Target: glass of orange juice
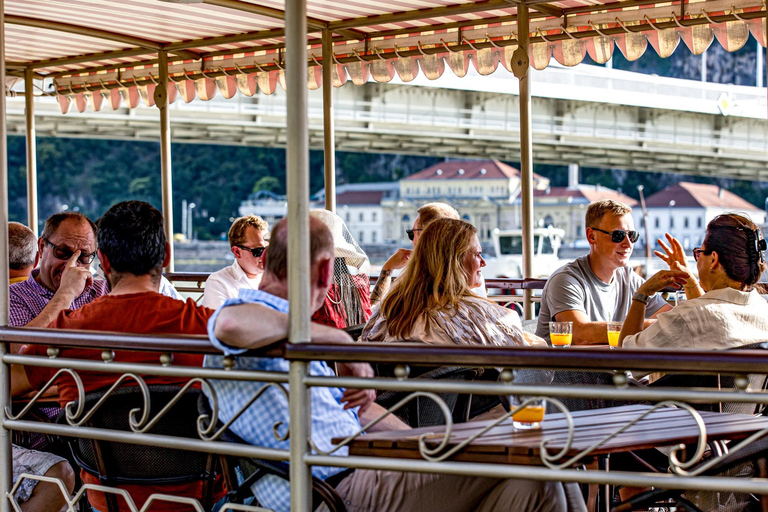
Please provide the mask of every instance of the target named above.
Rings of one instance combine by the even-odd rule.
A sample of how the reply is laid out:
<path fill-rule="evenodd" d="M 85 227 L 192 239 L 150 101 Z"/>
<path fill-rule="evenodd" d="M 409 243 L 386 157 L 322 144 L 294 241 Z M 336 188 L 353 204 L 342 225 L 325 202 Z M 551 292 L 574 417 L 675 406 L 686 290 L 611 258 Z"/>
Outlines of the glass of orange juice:
<path fill-rule="evenodd" d="M 512 410 L 518 407 L 522 407 L 519 411 L 515 412 L 512 417 L 514 428 L 524 430 L 541 428 L 541 424 L 544 419 L 546 408 L 546 400 L 540 397 L 518 396 L 512 396 L 510 401 Z"/>
<path fill-rule="evenodd" d="M 608 338 L 609 346 L 612 349 L 618 348 L 619 344 L 619 336 L 624 322 L 611 321 L 607 323 L 607 334 Z"/>
<path fill-rule="evenodd" d="M 551 343 L 554 348 L 562 348 L 570 346 L 572 342 L 572 334 L 573 322 L 549 322 L 550 338 Z"/>

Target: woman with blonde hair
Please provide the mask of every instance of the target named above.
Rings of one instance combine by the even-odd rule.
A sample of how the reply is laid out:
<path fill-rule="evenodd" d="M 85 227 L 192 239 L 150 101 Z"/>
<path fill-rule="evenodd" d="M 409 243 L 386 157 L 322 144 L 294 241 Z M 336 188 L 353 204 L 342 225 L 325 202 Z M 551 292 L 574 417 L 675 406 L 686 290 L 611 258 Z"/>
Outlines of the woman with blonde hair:
<path fill-rule="evenodd" d="M 467 222 L 453 219 L 436 219 L 423 230 L 404 272 L 397 280 L 389 293 L 374 311 L 361 336 L 361 340 L 376 342 L 410 341 L 434 344 L 460 344 L 504 346 L 513 345 L 519 346 L 544 343 L 539 337 L 524 335 L 520 319 L 517 314 L 471 292 L 482 281 L 481 269 L 485 266 L 476 228 Z"/>

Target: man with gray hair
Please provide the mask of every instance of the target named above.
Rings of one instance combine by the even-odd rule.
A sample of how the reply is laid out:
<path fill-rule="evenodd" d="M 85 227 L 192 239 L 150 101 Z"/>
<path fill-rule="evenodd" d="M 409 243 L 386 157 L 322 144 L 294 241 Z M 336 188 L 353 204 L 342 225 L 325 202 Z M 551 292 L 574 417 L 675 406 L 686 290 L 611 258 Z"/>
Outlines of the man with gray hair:
<path fill-rule="evenodd" d="M 37 248 L 37 238 L 32 230 L 23 224 L 16 222 L 8 222 L 9 244 L 9 268 L 10 284 L 14 284 L 26 280 L 31 272 L 37 265 L 39 256 Z"/>
<path fill-rule="evenodd" d="M 649 297 L 636 293 L 643 280 L 627 266 L 639 234 L 635 229 L 630 207 L 617 201 L 607 199 L 591 203 L 587 208 L 585 222 L 587 239 L 590 246 L 590 252 L 554 272 L 547 282 L 543 291 L 536 334 L 545 339 L 549 338 L 549 321 L 573 322 L 573 344 L 607 344 L 607 321 L 623 321 L 633 300 L 640 300 L 646 303 L 646 324 L 650 324 L 657 315 L 672 308 L 659 296 Z"/>

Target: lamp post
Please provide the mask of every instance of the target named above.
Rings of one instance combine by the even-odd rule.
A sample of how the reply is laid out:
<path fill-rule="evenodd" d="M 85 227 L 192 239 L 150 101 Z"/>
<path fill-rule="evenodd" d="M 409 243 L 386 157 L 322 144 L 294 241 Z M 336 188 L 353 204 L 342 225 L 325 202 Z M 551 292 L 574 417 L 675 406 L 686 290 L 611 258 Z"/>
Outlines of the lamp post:
<path fill-rule="evenodd" d="M 188 238 L 190 241 L 194 239 L 193 226 L 193 210 L 197 205 L 191 201 L 188 205 L 189 210 L 187 215 L 188 227 L 187 225 Z"/>
<path fill-rule="evenodd" d="M 642 215 L 645 237 L 645 259 L 646 257 L 645 271 L 646 277 L 650 276 L 651 248 L 651 240 L 650 236 L 648 212 L 647 211 L 643 192 L 644 186 L 638 184 L 637 188 L 639 195 L 641 205 Z"/>
<path fill-rule="evenodd" d="M 670 200 L 668 205 L 669 225 L 670 231 L 670 235 L 675 236 L 673 232 L 672 234 L 672 229 L 674 226 L 672 214 L 672 209 L 675 205 L 676 204 L 675 200 Z"/>

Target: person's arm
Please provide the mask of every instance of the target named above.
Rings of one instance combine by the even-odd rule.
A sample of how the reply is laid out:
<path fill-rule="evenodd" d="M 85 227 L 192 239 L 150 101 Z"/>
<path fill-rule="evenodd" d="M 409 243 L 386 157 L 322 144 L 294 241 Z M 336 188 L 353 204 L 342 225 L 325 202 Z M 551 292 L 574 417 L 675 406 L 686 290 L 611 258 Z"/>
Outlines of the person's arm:
<path fill-rule="evenodd" d="M 684 285 L 688 276 L 685 271 L 673 271 L 661 271 L 652 276 L 639 287 L 637 293 L 650 297 L 668 286 L 677 285 Z M 633 299 L 628 313 L 624 321 L 619 338 L 619 346 L 623 346 L 623 340 L 628 336 L 633 335 L 642 331 L 648 326 L 645 319 L 645 314 L 646 304 L 639 300 Z"/>
<path fill-rule="evenodd" d="M 558 313 L 554 316 L 555 321 L 562 322 L 569 321 L 573 323 L 572 340 L 572 345 L 596 345 L 601 344 L 608 345 L 607 330 L 607 322 L 596 322 L 590 321 L 589 317 L 583 311 L 577 310 L 569 310 Z"/>
<path fill-rule="evenodd" d="M 24 395 L 34 390 L 28 379 L 25 366 L 21 365 L 11 365 L 11 396 L 17 396 Z"/>
<path fill-rule="evenodd" d="M 671 310 L 672 306 L 671 305 L 667 303 L 659 309 L 652 315 L 649 318 L 645 319 L 644 325 L 647 327 L 656 319 L 657 319 L 660 314 Z"/>
<path fill-rule="evenodd" d="M 412 428 L 393 414 L 391 414 L 366 431 L 370 432 L 400 430 L 409 430 Z M 359 412 L 358 415 L 361 425 L 365 426 L 369 423 L 382 415 L 387 411 L 380 404 L 372 403 L 368 408 Z"/>
<path fill-rule="evenodd" d="M 86 267 L 77 266 L 77 258 L 79 258 L 81 251 L 76 251 L 68 261 L 62 274 L 59 288 L 48 303 L 39 314 L 31 321 L 24 326 L 29 327 L 36 327 L 45 328 L 54 321 L 61 311 L 70 308 L 73 301 L 81 294 L 87 286 L 92 284 L 93 280 L 90 270 Z"/>
<path fill-rule="evenodd" d="M 388 292 L 391 284 L 393 270 L 405 268 L 412 251 L 407 249 L 400 248 L 386 261 L 382 268 L 373 290 L 370 295 L 371 303 L 372 306 L 378 304 Z"/>
<path fill-rule="evenodd" d="M 264 305 L 251 303 L 229 306 L 221 309 L 215 320 L 214 335 L 221 341 L 229 346 L 242 349 L 254 349 L 264 347 L 285 339 L 288 335 L 288 315 L 274 310 Z M 311 337 L 313 341 L 328 343 L 352 343 L 351 337 L 343 331 L 333 328 L 313 323 L 311 327 Z"/>

